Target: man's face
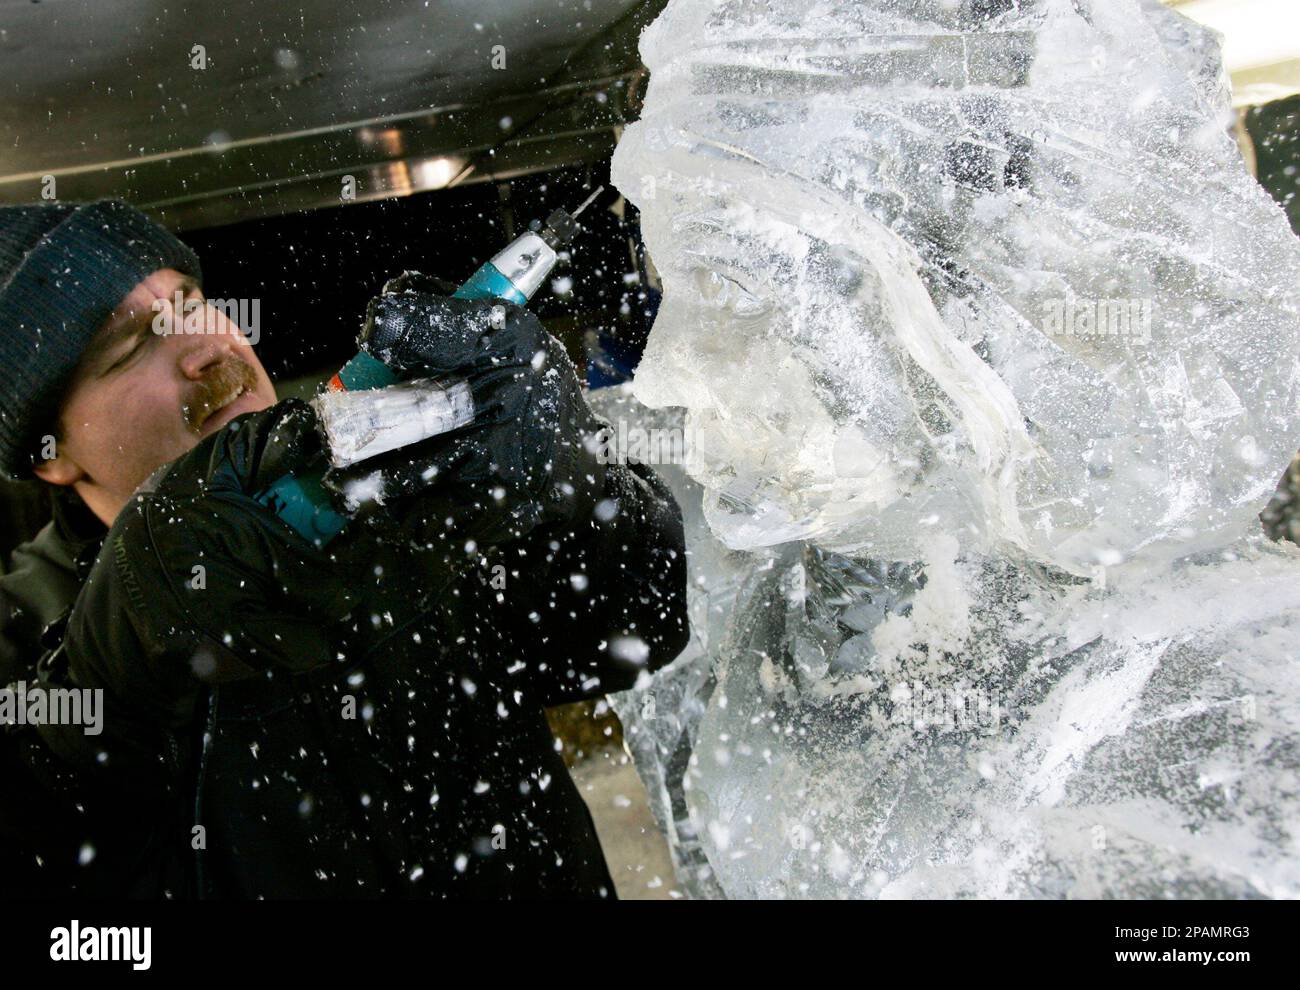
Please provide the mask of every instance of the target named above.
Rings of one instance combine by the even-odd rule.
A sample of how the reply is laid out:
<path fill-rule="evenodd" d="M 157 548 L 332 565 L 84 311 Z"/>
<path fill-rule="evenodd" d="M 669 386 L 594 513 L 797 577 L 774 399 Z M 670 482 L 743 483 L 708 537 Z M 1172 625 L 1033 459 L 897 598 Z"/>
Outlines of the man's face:
<path fill-rule="evenodd" d="M 56 459 L 35 466 L 37 475 L 56 484 L 73 484 L 91 509 L 107 524 L 154 469 L 182 455 L 238 415 L 265 409 L 276 401 L 271 382 L 242 332 L 221 311 L 206 307 L 203 333 L 181 333 L 183 315 L 175 312 L 175 295 L 179 290 L 187 301 L 203 299 L 201 290 L 192 279 L 172 269 L 162 269 L 142 280 L 122 302 L 99 331 L 75 372 L 62 408 Z M 155 322 L 167 332 L 156 332 Z"/>

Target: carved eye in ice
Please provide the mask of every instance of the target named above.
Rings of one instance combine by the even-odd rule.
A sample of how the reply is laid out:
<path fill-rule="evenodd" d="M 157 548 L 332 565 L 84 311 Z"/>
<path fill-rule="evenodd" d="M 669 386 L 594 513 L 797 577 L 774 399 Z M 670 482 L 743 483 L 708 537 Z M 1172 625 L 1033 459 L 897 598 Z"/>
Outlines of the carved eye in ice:
<path fill-rule="evenodd" d="M 729 311 L 738 317 L 745 318 L 757 316 L 767 312 L 770 307 L 766 301 L 748 290 L 737 281 L 716 270 L 700 268 L 695 271 L 697 289 L 702 299 L 719 309 Z"/>

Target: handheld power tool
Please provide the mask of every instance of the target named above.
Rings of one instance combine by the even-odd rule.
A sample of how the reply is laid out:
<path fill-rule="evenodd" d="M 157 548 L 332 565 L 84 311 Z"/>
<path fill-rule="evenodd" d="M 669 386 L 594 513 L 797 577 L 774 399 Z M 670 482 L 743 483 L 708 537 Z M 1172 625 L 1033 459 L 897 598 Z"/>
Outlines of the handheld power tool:
<path fill-rule="evenodd" d="M 427 380 L 403 384 L 384 363 L 361 350 L 330 379 L 326 393 L 317 399 L 317 411 L 346 404 L 349 423 L 347 443 L 325 422 L 325 431 L 331 442 L 331 460 L 337 465 L 350 463 L 465 425 L 473 419 L 473 402 L 464 382 Z M 570 243 L 582 229 L 576 219 L 604 189 L 600 186 L 572 213 L 557 208 L 544 223 L 537 222 L 479 268 L 453 295 L 463 299 L 498 299 L 524 306 L 556 265 L 558 250 Z M 324 546 L 342 531 L 350 518 L 335 509 L 319 473 L 283 476 L 254 497 L 316 546 Z M 357 442 L 354 422 L 358 414 L 365 420 L 364 439 Z M 341 393 L 361 393 L 382 390 L 373 396 L 356 396 L 355 403 Z"/>

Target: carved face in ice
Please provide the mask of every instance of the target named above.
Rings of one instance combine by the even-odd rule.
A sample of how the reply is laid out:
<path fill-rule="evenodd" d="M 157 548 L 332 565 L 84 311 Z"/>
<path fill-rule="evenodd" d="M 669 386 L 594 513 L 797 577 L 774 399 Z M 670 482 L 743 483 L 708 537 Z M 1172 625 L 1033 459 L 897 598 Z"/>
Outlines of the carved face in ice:
<path fill-rule="evenodd" d="M 710 489 L 710 521 L 727 543 L 742 548 L 803 539 L 907 557 L 911 539 L 887 531 L 898 507 L 974 521 L 939 476 L 969 458 L 974 471 L 1028 451 L 1008 393 L 992 372 L 944 328 L 915 272 L 915 261 L 902 243 L 869 216 L 840 208 L 814 191 L 772 185 L 744 164 L 714 162 L 709 179 L 669 178 L 670 189 L 656 191 L 683 207 L 661 212 L 653 202 L 643 213 L 644 232 L 664 284 L 664 299 L 635 388 L 650 405 L 684 405 L 691 410 L 690 472 Z M 937 391 L 926 367 L 958 376 L 957 402 L 986 428 L 959 455 L 951 429 L 950 397 Z M 910 325 L 916 353 L 900 353 L 895 344 L 903 321 Z"/>
<path fill-rule="evenodd" d="M 681 9 L 689 24 L 660 18 L 641 43 L 652 76 L 642 120 L 626 129 L 612 164 L 615 183 L 640 209 L 645 242 L 663 280 L 664 297 L 634 388 L 644 403 L 688 407 L 691 445 L 687 468 L 707 488 L 706 511 L 717 536 L 736 549 L 802 539 L 883 559 L 912 559 L 937 529 L 979 552 L 1015 552 L 1084 574 L 1162 545 L 1171 554 L 1224 543 L 1249 527 L 1299 440 L 1292 352 L 1300 348 L 1294 280 L 1300 253 L 1282 218 L 1245 173 L 1184 62 L 1159 59 L 1160 39 L 1133 40 L 1134 18 L 1049 0 L 1028 13 L 1009 6 L 995 27 L 908 24 L 933 5 L 866 2 L 849 7 L 801 0 L 774 22 L 741 2 Z M 1108 50 L 1142 49 L 1124 68 L 1069 55 L 1094 43 Z M 1036 36 L 1044 12 L 1057 19 L 1050 52 Z M 1124 326 L 1098 334 L 1098 322 L 1119 312 Z"/>

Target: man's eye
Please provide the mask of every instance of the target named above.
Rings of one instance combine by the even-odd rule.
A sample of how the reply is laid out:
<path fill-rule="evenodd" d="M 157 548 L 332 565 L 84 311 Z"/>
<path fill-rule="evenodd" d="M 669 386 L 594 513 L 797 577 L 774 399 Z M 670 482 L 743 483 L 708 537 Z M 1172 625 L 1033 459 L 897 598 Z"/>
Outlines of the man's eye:
<path fill-rule="evenodd" d="M 154 335 L 150 326 L 144 333 L 138 334 L 134 337 L 129 345 L 105 371 L 111 372 L 125 366 L 136 356 L 141 352 L 149 341 Z"/>

